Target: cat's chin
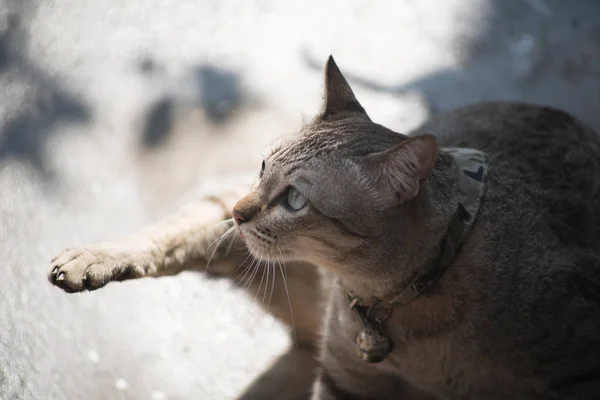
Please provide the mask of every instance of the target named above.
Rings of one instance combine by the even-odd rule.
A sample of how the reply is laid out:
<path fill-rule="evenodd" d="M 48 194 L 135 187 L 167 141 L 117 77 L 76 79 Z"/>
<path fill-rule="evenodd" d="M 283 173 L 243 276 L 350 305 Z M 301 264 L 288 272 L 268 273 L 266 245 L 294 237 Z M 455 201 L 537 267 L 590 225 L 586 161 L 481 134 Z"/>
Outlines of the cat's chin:
<path fill-rule="evenodd" d="M 281 263 L 286 262 L 297 261 L 297 259 L 292 257 L 289 257 L 284 255 L 276 254 L 278 255 L 272 254 L 266 254 L 266 256 L 263 252 L 262 257 L 258 257 L 257 255 L 253 254 L 252 255 L 258 260 L 266 262 L 275 262 L 275 263 L 279 262 Z"/>
<path fill-rule="evenodd" d="M 258 247 L 253 247 L 248 244 L 248 248 L 250 255 L 258 261 L 265 262 L 282 263 L 286 262 L 290 262 L 303 261 L 292 253 L 282 250 L 265 249 Z"/>

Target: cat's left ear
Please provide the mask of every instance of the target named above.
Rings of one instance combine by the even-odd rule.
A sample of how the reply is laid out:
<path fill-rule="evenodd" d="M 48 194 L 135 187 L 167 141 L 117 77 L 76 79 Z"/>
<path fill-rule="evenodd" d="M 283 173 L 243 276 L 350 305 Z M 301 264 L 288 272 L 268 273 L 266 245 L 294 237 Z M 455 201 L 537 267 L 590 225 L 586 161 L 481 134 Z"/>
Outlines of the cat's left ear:
<path fill-rule="evenodd" d="M 410 200 L 417 196 L 425 179 L 435 164 L 439 153 L 439 146 L 434 136 L 426 134 L 407 138 L 399 144 L 388 150 L 367 155 L 364 160 L 366 162 L 367 170 L 377 191 L 381 194 L 386 203 L 392 204 Z"/>
<path fill-rule="evenodd" d="M 350 86 L 335 62 L 331 55 L 328 59 L 325 70 L 325 101 L 322 114 L 325 117 L 342 111 L 359 113 L 367 116 L 366 112 L 356 98 Z"/>

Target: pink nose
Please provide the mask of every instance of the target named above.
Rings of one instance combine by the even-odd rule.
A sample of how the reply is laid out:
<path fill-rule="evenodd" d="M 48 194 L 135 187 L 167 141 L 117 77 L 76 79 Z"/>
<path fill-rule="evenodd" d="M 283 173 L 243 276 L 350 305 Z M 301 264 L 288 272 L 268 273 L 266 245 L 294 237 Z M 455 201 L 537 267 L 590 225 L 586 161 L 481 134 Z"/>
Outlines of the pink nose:
<path fill-rule="evenodd" d="M 232 215 L 235 222 L 239 225 L 246 221 L 246 220 L 242 214 L 235 209 L 232 210 Z"/>

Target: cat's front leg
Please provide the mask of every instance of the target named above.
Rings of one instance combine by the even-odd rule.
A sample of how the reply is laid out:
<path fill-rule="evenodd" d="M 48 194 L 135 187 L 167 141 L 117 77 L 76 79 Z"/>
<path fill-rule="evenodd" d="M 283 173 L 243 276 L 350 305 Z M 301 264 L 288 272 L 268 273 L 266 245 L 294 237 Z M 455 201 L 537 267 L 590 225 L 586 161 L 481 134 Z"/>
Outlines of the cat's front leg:
<path fill-rule="evenodd" d="M 84 247 L 66 250 L 52 260 L 52 265 L 49 277 L 50 282 L 69 293 L 97 289 L 112 281 L 120 281 L 144 276 L 154 263 L 149 243 L 141 239 L 138 244 L 131 240 L 106 242 L 89 245 Z"/>
<path fill-rule="evenodd" d="M 65 251 L 53 259 L 49 275 L 50 282 L 68 292 L 77 292 L 97 289 L 112 281 L 119 281 L 150 276 L 159 276 L 176 274 L 184 270 L 206 268 L 210 258 L 213 268 L 227 270 L 239 265 L 240 251 L 230 251 L 233 246 L 244 247 L 236 238 L 233 223 L 229 221 L 232 203 L 227 195 L 216 197 L 206 198 L 185 208 L 181 213 L 141 232 L 119 240 L 97 243 Z M 227 233 L 223 241 L 218 240 Z"/>

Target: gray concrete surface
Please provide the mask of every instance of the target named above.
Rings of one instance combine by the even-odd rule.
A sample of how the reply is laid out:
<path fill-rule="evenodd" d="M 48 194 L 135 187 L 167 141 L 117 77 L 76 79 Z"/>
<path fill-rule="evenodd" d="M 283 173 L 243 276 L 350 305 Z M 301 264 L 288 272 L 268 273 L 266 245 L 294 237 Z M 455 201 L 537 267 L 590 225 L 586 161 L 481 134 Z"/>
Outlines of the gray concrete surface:
<path fill-rule="evenodd" d="M 0 0 L 0 399 L 93 399 L 233 399 L 289 344 L 285 329 L 224 282 L 206 280 L 199 275 L 183 274 L 178 277 L 113 284 L 95 293 L 67 296 L 45 281 L 50 258 L 63 248 L 127 234 L 169 213 L 194 195 L 230 176 L 258 169 L 262 150 L 272 139 L 294 130 L 317 110 L 321 91 L 321 69 L 326 56 L 332 52 L 373 119 L 403 132 L 433 113 L 466 103 L 487 99 L 520 99 L 563 107 L 598 129 L 600 125 L 600 7 L 599 1 L 519 0 L 430 0 L 344 1 L 226 1 Z"/>

